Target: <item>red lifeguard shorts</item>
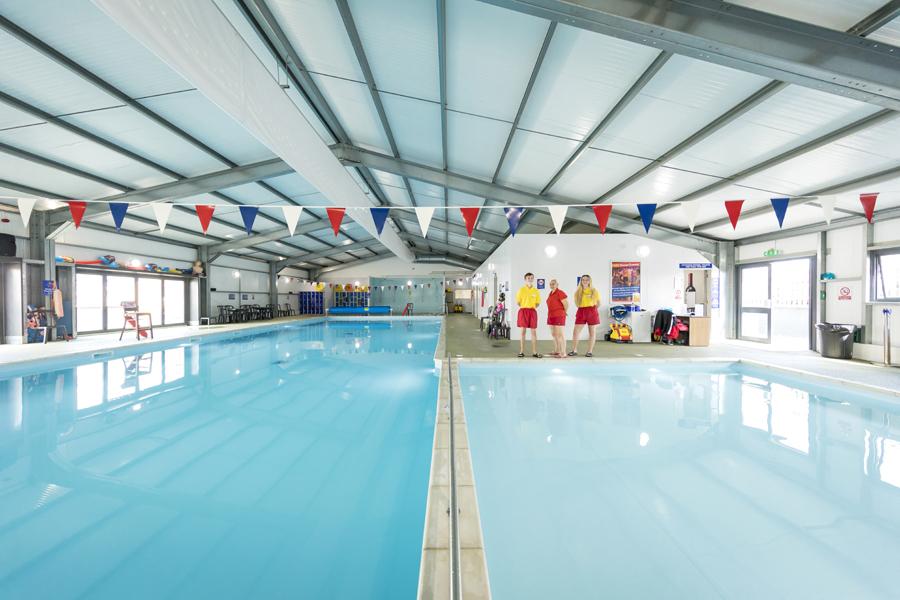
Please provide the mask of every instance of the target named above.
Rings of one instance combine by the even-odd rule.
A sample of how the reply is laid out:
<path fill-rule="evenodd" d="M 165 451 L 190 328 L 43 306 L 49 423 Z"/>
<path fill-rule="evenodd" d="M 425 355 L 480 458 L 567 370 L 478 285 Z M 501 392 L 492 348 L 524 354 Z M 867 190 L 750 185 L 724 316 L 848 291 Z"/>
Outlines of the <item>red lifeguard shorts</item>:
<path fill-rule="evenodd" d="M 517 316 L 517 326 L 521 328 L 530 329 L 536 329 L 538 325 L 537 309 L 529 308 L 519 308 Z"/>
<path fill-rule="evenodd" d="M 577 309 L 575 320 L 576 325 L 582 324 L 593 325 L 598 325 L 600 321 L 598 308 L 595 306 L 591 307 L 581 307 Z"/>
<path fill-rule="evenodd" d="M 547 324 L 551 326 L 564 326 L 566 319 L 566 314 L 556 316 L 549 316 L 548 314 Z"/>

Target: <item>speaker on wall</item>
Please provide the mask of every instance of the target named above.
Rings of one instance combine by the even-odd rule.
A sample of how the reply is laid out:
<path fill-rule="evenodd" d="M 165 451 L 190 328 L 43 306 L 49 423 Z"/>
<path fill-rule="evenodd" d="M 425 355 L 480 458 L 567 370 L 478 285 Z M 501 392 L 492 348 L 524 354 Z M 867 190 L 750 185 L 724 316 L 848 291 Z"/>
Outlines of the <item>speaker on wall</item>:
<path fill-rule="evenodd" d="M 16 246 L 15 237 L 10 234 L 0 234 L 0 256 L 8 257 L 12 257 L 16 256 Z"/>

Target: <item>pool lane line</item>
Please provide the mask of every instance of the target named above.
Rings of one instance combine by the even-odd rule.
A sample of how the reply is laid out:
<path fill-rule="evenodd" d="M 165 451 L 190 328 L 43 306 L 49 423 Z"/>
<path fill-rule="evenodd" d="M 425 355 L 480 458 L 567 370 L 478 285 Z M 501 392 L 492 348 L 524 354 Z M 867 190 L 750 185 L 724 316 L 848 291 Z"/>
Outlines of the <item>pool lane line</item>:
<path fill-rule="evenodd" d="M 457 483 L 455 456 L 455 429 L 452 363 L 448 352 L 446 356 L 449 393 L 449 452 L 450 498 L 450 568 L 451 600 L 460 600 L 461 590 L 460 567 L 460 552 L 458 514 Z"/>

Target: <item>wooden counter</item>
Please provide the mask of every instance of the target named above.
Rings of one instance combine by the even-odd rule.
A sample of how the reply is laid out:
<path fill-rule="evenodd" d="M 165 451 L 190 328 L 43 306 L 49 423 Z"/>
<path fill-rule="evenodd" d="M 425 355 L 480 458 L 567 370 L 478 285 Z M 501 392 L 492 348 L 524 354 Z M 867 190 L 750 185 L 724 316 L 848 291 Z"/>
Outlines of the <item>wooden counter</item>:
<path fill-rule="evenodd" d="M 703 317 L 684 315 L 678 315 L 678 318 L 688 326 L 687 337 L 687 345 L 692 346 L 709 346 L 711 327 L 711 317 L 707 316 Z"/>

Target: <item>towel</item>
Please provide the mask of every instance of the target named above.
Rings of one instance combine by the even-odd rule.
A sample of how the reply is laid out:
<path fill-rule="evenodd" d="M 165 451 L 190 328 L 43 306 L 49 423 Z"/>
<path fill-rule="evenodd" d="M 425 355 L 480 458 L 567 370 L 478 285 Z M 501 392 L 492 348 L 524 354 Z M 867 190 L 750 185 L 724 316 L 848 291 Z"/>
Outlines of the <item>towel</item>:
<path fill-rule="evenodd" d="M 53 297 L 54 311 L 57 318 L 64 317 L 65 314 L 63 306 L 63 299 L 61 291 L 58 288 L 53 291 Z"/>

